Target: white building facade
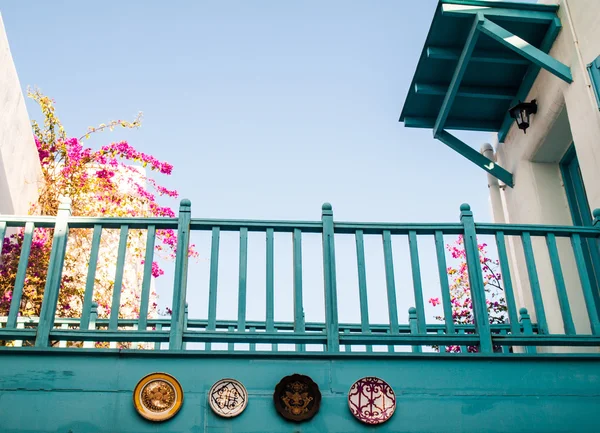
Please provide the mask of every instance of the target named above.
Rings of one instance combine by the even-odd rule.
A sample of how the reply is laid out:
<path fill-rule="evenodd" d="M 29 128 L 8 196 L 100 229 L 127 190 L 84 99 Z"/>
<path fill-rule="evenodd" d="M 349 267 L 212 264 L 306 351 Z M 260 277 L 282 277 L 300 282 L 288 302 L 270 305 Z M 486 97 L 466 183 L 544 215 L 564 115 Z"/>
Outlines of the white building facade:
<path fill-rule="evenodd" d="M 11 214 L 26 215 L 32 203 L 36 200 L 40 184 L 42 180 L 42 174 L 31 126 L 19 80 L 13 60 L 1 16 L 0 17 L 0 214 Z"/>
<path fill-rule="evenodd" d="M 561 0 L 539 2 L 560 5 L 557 14 L 563 26 L 549 52 L 552 57 L 570 67 L 573 82 L 567 83 L 542 68 L 525 101 L 537 101 L 537 112 L 531 115 L 530 127 L 524 132 L 514 123 L 500 144 L 496 138 L 495 154 L 490 145 L 484 145 L 481 152 L 513 174 L 514 187 L 506 186 L 491 175 L 487 175 L 494 222 L 516 224 L 579 225 L 590 226 L 594 223 L 593 210 L 600 207 L 600 100 L 598 96 L 600 82 L 594 80 L 599 64 L 597 60 L 600 53 L 600 2 L 596 0 Z M 539 279 L 550 332 L 563 333 L 563 324 L 546 242 L 542 239 L 533 239 Z M 577 332 L 586 333 L 590 328 L 572 248 L 568 239 L 557 239 L 564 278 Z M 517 292 L 521 303 L 535 316 L 523 248 L 518 240 L 509 238 L 509 249 Z M 598 266 L 598 244 L 593 240 L 583 240 L 583 248 L 593 289 L 598 295 L 600 270 Z"/>
<path fill-rule="evenodd" d="M 600 280 L 600 257 L 593 212 L 600 204 L 600 0 L 543 0 L 536 3 L 475 0 L 439 0 L 399 118 L 405 126 L 432 130 L 433 137 L 487 172 L 493 219 L 495 223 L 509 224 L 506 242 L 508 268 L 502 269 L 514 288 L 516 309 L 527 308 L 533 322 L 540 324 L 542 334 L 587 334 L 599 332 Z M 453 131 L 493 131 L 494 145 L 488 144 L 466 143 Z M 569 229 L 556 235 L 553 228 L 540 229 L 532 234 L 525 224 L 584 227 L 572 236 Z M 524 104 L 529 108 L 529 119 L 517 115 Z"/>

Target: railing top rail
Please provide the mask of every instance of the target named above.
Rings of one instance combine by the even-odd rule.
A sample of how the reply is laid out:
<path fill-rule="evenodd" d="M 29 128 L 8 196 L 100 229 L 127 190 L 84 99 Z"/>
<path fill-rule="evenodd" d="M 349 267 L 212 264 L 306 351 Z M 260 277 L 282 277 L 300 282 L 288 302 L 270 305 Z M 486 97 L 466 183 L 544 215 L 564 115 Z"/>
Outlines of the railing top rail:
<path fill-rule="evenodd" d="M 36 216 L 2 215 L 0 213 L 0 223 L 5 222 L 7 227 L 23 227 L 26 223 L 31 222 L 37 227 L 44 227 L 53 228 L 56 221 L 56 217 L 52 216 Z"/>
<path fill-rule="evenodd" d="M 214 227 L 218 227 L 224 231 L 238 231 L 242 228 L 246 228 L 250 231 L 264 231 L 269 228 L 277 232 L 291 232 L 296 229 L 309 233 L 321 233 L 323 225 L 321 221 L 268 220 L 220 219 L 191 218 L 190 230 L 210 230 Z M 462 233 L 463 227 L 461 223 L 411 223 L 334 221 L 334 229 L 337 234 L 352 234 L 361 229 L 364 234 L 380 234 L 384 231 L 389 231 L 393 234 L 407 234 L 412 231 L 422 235 L 431 235 L 438 231 L 451 235 L 457 235 Z M 556 225 L 476 223 L 475 227 L 478 234 L 485 235 L 493 235 L 500 231 L 507 235 L 520 235 L 525 232 L 533 236 L 544 236 L 548 234 L 565 237 L 577 234 L 587 237 L 595 237 L 600 236 L 600 231 L 595 227 Z M 132 228 L 146 228 L 153 225 L 160 229 L 177 229 L 177 218 L 147 217 L 116 218 L 112 217 L 82 217 L 72 216 L 68 218 L 69 228 L 92 228 L 99 223 L 104 228 L 120 228 L 123 224 Z M 53 228 L 56 221 L 56 216 L 40 216 L 0 215 L 0 222 L 5 222 L 7 227 L 22 227 L 29 222 L 34 223 L 36 227 L 45 228 Z"/>
<path fill-rule="evenodd" d="M 520 235 L 526 232 L 533 236 L 544 236 L 548 234 L 552 234 L 565 237 L 575 234 L 594 237 L 600 236 L 600 231 L 595 227 L 571 226 L 544 225 L 534 224 L 506 224 L 484 223 L 475 223 L 477 234 L 488 235 L 493 235 L 500 231 L 507 235 Z"/>
<path fill-rule="evenodd" d="M 389 231 L 393 234 L 406 234 L 411 231 L 414 231 L 418 234 L 433 234 L 437 231 L 441 231 L 445 234 L 455 234 L 457 235 L 462 233 L 463 227 L 460 223 L 400 223 L 378 222 L 372 223 L 350 222 L 342 222 L 334 221 L 334 229 L 336 233 L 353 233 L 358 230 L 362 230 L 364 234 L 380 234 L 384 231 Z"/>
<path fill-rule="evenodd" d="M 68 222 L 69 228 L 92 228 L 99 223 L 104 228 L 119 228 L 123 225 L 127 225 L 130 229 L 142 229 L 147 227 L 153 225 L 160 229 L 177 229 L 177 218 L 143 218 L 123 218 L 101 217 L 69 217 Z"/>
<path fill-rule="evenodd" d="M 296 229 L 300 229 L 304 232 L 311 233 L 322 233 L 322 221 L 297 221 L 275 220 L 260 220 L 226 219 L 209 219 L 191 218 L 190 230 L 210 230 L 214 227 L 218 227 L 224 231 L 239 231 L 240 228 L 246 228 L 250 231 L 264 231 L 267 229 L 272 229 L 277 232 L 291 232 Z"/>
<path fill-rule="evenodd" d="M 153 218 L 143 217 L 119 218 L 111 217 L 85 217 L 69 216 L 67 221 L 70 228 L 93 228 L 95 224 L 100 224 L 104 228 L 119 228 L 123 225 L 127 225 L 131 228 L 146 228 L 151 225 L 154 225 L 161 228 L 166 228 L 177 229 L 177 218 L 167 218 L 157 217 Z M 37 227 L 54 228 L 56 221 L 56 216 L 35 216 L 7 215 L 0 215 L 0 222 L 5 222 L 8 227 L 22 227 L 28 222 L 32 222 Z"/>

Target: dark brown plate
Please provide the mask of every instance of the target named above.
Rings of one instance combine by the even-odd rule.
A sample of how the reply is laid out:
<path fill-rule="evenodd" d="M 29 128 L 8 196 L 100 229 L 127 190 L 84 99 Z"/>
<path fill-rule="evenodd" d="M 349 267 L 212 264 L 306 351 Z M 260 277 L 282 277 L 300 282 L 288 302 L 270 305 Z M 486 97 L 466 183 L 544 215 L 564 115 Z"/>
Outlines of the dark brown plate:
<path fill-rule="evenodd" d="M 297 374 L 284 377 L 277 385 L 274 394 L 274 401 L 277 412 L 284 418 L 291 421 L 300 422 L 309 420 L 318 412 L 321 400 L 321 394 L 317 384 L 308 376 Z"/>

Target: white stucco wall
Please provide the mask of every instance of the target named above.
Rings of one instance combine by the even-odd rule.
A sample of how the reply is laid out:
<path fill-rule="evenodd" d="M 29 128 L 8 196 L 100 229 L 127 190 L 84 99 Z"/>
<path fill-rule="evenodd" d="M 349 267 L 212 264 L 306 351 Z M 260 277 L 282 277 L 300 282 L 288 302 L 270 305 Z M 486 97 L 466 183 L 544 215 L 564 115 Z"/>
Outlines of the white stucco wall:
<path fill-rule="evenodd" d="M 498 195 L 492 184 L 490 188 L 494 220 L 498 222 L 571 225 L 572 220 L 559 166 L 559 162 L 571 144 L 575 145 L 591 209 L 600 208 L 600 113 L 588 79 L 586 65 L 600 54 L 600 0 L 568 0 L 552 1 L 546 0 L 539 3 L 560 3 L 559 16 L 563 27 L 549 54 L 571 68 L 574 83 L 568 84 L 544 70 L 540 72 L 526 100 L 537 99 L 539 111 L 533 117 L 526 135 L 513 124 L 504 142 L 497 146 L 496 160 L 514 175 L 515 188 L 505 187 Z M 563 333 L 563 325 L 545 239 L 533 239 L 539 279 L 550 332 Z M 588 333 L 590 328 L 571 245 L 568 239 L 558 239 L 560 258 L 577 333 Z M 534 319 L 535 315 L 521 241 L 512 237 L 508 244 L 519 306 L 526 306 Z"/>
<path fill-rule="evenodd" d="M 36 200 L 39 184 L 41 180 L 41 170 L 29 118 L 17 73 L 15 68 L 1 16 L 0 17 L 0 214 L 27 214 L 30 203 Z"/>

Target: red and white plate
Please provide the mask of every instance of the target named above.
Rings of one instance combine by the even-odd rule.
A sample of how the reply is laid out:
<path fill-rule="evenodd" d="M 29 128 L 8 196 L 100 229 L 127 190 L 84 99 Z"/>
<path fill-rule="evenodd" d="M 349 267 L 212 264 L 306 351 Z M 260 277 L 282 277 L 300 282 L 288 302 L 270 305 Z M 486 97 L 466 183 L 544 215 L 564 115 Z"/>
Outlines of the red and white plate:
<path fill-rule="evenodd" d="M 348 396 L 348 401 L 350 410 L 356 419 L 364 423 L 372 425 L 380 424 L 388 420 L 393 414 L 396 408 L 396 396 L 391 386 L 381 379 L 376 377 L 364 377 L 355 382 L 351 387 Z"/>

